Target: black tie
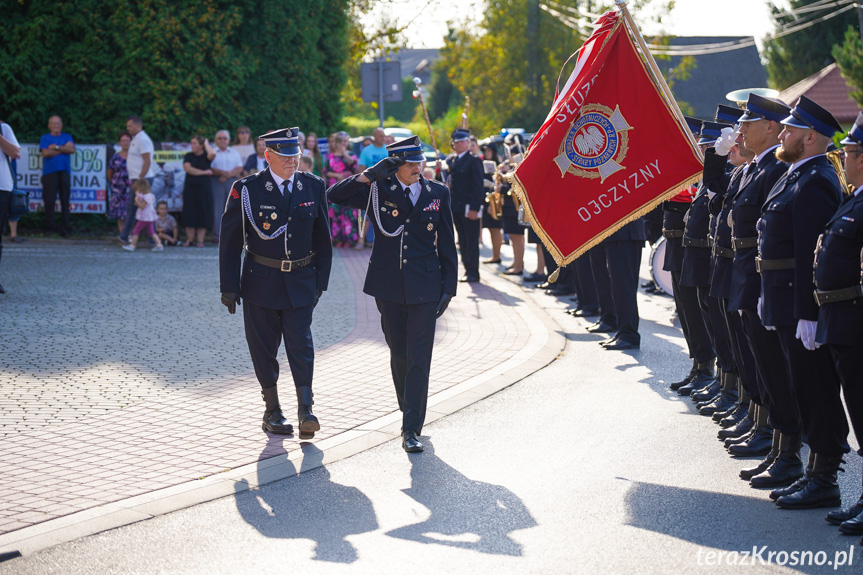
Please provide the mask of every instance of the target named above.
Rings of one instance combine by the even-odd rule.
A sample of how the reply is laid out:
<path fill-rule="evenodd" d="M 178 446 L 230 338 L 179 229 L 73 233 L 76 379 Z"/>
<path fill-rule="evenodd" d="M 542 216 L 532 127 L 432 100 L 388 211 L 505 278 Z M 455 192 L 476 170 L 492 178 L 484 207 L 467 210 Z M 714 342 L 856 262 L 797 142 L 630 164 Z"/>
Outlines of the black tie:
<path fill-rule="evenodd" d="M 406 200 L 411 211 L 414 208 L 414 204 L 411 200 L 411 191 L 410 187 L 406 187 L 404 190 L 406 198 Z"/>

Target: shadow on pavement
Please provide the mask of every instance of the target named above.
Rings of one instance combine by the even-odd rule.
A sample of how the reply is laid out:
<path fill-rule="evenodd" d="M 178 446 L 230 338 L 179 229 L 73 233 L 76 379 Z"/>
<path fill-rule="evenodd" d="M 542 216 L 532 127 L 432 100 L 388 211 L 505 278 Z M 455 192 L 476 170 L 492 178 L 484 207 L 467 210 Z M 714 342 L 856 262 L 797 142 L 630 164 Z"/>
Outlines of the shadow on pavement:
<path fill-rule="evenodd" d="M 521 500 L 513 493 L 503 486 L 471 480 L 436 456 L 431 442 L 425 441 L 425 451 L 421 454 L 410 455 L 412 485 L 404 492 L 428 509 L 432 514 L 426 521 L 398 528 L 387 533 L 391 537 L 429 544 L 433 543 L 491 554 L 522 556 L 522 545 L 510 538 L 510 532 L 537 526 L 536 522 Z"/>
<path fill-rule="evenodd" d="M 829 509 L 817 509 L 802 511 L 785 511 L 778 509 L 767 499 L 752 498 L 650 483 L 633 482 L 625 498 L 628 514 L 627 525 L 666 535 L 704 547 L 705 551 L 716 549 L 739 553 L 767 547 L 763 554 L 766 560 L 768 551 L 825 552 L 827 561 L 841 561 L 844 553 L 845 560 L 852 560 L 854 565 L 860 562 L 860 549 L 855 549 L 852 556 L 849 551 L 858 541 L 858 537 L 844 537 L 822 519 Z M 818 572 L 817 567 L 797 565 L 804 572 Z"/>
<path fill-rule="evenodd" d="M 371 500 L 357 488 L 331 482 L 329 471 L 321 465 L 290 480 L 251 488 L 245 480 L 238 483 L 235 498 L 237 509 L 245 521 L 266 537 L 290 539 L 310 539 L 316 542 L 314 560 L 338 563 L 353 563 L 358 557 L 356 549 L 345 537 L 375 530 L 378 524 Z M 323 452 L 309 442 L 302 445 L 303 459 L 301 468 L 313 467 L 322 461 Z M 283 441 L 279 436 L 272 436 L 265 451 L 270 454 L 279 450 L 274 444 Z M 270 466 L 263 466 L 263 459 L 259 462 L 258 481 L 265 481 Z M 298 470 L 295 462 L 285 461 L 295 474 Z"/>

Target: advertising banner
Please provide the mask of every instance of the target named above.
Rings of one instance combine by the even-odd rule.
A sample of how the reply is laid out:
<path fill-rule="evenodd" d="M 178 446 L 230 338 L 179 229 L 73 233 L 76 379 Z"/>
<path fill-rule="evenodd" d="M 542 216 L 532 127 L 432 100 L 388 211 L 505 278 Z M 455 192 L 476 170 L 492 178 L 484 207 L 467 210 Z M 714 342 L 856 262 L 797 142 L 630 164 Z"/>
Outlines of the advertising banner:
<path fill-rule="evenodd" d="M 76 152 L 71 157 L 71 185 L 70 208 L 71 213 L 106 213 L 107 204 L 106 187 L 106 145 L 94 145 L 76 144 Z M 30 192 L 30 211 L 44 210 L 41 179 L 42 173 L 42 157 L 38 144 L 26 144 L 21 144 L 21 158 L 17 161 L 18 188 Z M 55 211 L 60 212 L 59 198 L 55 203 Z"/>

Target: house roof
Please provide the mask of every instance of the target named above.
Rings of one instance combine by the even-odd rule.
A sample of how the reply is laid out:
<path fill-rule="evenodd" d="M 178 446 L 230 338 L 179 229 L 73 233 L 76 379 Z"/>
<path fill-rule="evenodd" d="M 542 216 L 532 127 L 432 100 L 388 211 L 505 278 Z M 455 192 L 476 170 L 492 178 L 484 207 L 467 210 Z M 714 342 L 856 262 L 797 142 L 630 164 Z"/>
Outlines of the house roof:
<path fill-rule="evenodd" d="M 837 120 L 844 125 L 853 124 L 857 117 L 859 109 L 858 105 L 850 96 L 851 89 L 841 74 L 837 64 L 833 63 L 812 75 L 796 83 L 780 93 L 778 97 L 790 105 L 794 104 L 801 95 L 806 96 L 831 112 Z"/>
<path fill-rule="evenodd" d="M 688 79 L 674 81 L 672 91 L 679 102 L 685 102 L 694 108 L 694 116 L 703 119 L 713 119 L 717 104 L 729 104 L 725 96 L 728 92 L 745 88 L 767 87 L 767 74 L 761 62 L 757 47 L 753 45 L 745 48 L 712 54 L 694 56 L 696 65 Z M 670 40 L 671 46 L 687 46 L 744 40 L 752 37 L 709 37 L 697 36 L 687 37 L 677 36 Z M 674 56 L 669 59 L 657 59 L 657 64 L 664 73 L 680 64 L 682 57 Z"/>

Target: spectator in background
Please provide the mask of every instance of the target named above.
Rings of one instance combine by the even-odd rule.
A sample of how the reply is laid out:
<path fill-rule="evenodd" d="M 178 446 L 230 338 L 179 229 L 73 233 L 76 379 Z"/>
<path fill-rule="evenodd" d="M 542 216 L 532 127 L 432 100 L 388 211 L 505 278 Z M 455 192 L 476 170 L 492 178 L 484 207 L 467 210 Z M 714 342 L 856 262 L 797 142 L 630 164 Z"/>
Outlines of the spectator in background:
<path fill-rule="evenodd" d="M 303 132 L 302 131 L 298 131 L 298 142 L 301 153 L 301 156 L 304 150 L 305 144 L 305 136 Z"/>
<path fill-rule="evenodd" d="M 365 136 L 361 142 L 360 146 L 360 150 L 365 149 L 365 148 L 373 143 L 373 139 L 371 137 Z"/>
<path fill-rule="evenodd" d="M 303 151 L 303 157 L 311 157 L 313 160 L 313 173 L 316 175 L 321 176 L 321 172 L 323 164 L 322 157 L 318 144 L 317 136 L 314 132 L 310 132 L 306 138 L 306 146 Z"/>
<path fill-rule="evenodd" d="M 240 126 L 236 131 L 234 139 L 230 147 L 239 154 L 242 164 L 244 165 L 249 157 L 255 153 L 255 146 L 251 139 L 251 135 L 250 128 L 246 126 Z"/>
<path fill-rule="evenodd" d="M 11 207 L 11 199 L 14 182 L 10 161 L 19 157 L 20 147 L 11 126 L 0 119 L 0 259 L 2 259 L 2 235 L 5 229 Z M 5 289 L 0 283 L 0 294 L 5 293 Z"/>
<path fill-rule="evenodd" d="M 228 194 L 234 182 L 240 175 L 243 169 L 243 163 L 238 153 L 234 150 L 228 147 L 230 134 L 227 130 L 219 130 L 215 136 L 216 147 L 215 154 L 210 166 L 213 175 L 211 178 L 213 202 L 212 225 L 213 241 L 218 244 L 220 237 L 221 217 L 226 205 Z"/>
<path fill-rule="evenodd" d="M 210 166 L 215 153 L 207 140 L 197 134 L 191 140 L 191 151 L 184 156 L 183 165 L 186 174 L 183 191 L 183 206 L 182 219 L 185 227 L 187 240 L 184 245 L 188 247 L 194 243 L 199 248 L 204 248 L 204 237 L 207 231 L 212 228 L 213 211 L 211 178 L 213 174 Z"/>
<path fill-rule="evenodd" d="M 146 178 L 139 178 L 131 185 L 134 192 L 134 201 L 137 207 L 136 216 L 136 223 L 132 231 L 129 244 L 123 245 L 122 248 L 127 251 L 135 251 L 138 237 L 141 232 L 146 232 L 148 236 L 157 245 L 150 251 L 162 251 L 164 248 L 158 236 L 155 231 L 154 223 L 157 218 L 156 212 L 154 208 L 155 198 L 151 191 L 150 184 Z"/>
<path fill-rule="evenodd" d="M 358 162 L 358 173 L 363 171 L 367 168 L 375 165 L 379 161 L 389 156 L 384 143 L 386 136 L 383 128 L 379 127 L 373 131 L 371 144 L 362 148 Z M 373 226 L 368 226 L 366 236 L 358 245 L 364 244 L 368 246 L 373 245 L 374 239 L 374 231 Z M 358 221 L 365 217 L 365 211 L 360 209 Z"/>
<path fill-rule="evenodd" d="M 168 204 L 164 201 L 157 202 L 156 211 L 157 217 L 154 223 L 155 230 L 159 238 L 164 244 L 171 245 L 178 245 L 178 236 L 179 232 L 177 223 L 174 217 L 168 213 Z"/>
<path fill-rule="evenodd" d="M 75 145 L 72 138 L 69 134 L 62 132 L 63 124 L 62 119 L 56 115 L 50 117 L 48 124 L 49 132 L 41 137 L 40 144 L 40 150 L 43 160 L 42 180 L 43 196 L 45 212 L 45 228 L 49 233 L 56 232 L 54 218 L 55 202 L 59 195 L 62 216 L 59 234 L 64 237 L 68 236 L 70 229 L 69 213 L 70 209 L 71 179 L 71 165 L 70 156 L 75 153 Z"/>
<path fill-rule="evenodd" d="M 314 163 L 312 158 L 308 156 L 304 156 L 300 158 L 298 170 L 301 171 L 311 173 L 313 172 Z"/>
<path fill-rule="evenodd" d="M 108 218 L 117 219 L 118 233 L 122 233 L 125 226 L 127 214 L 127 205 L 129 200 L 131 183 L 129 179 L 127 168 L 128 153 L 132 139 L 130 134 L 124 131 L 120 133 L 119 138 L 120 151 L 112 156 L 108 163 L 106 176 L 110 186 L 110 194 L 108 206 Z"/>
<path fill-rule="evenodd" d="M 268 167 L 268 163 L 265 157 L 266 145 L 265 141 L 258 139 L 255 142 L 255 153 L 251 155 L 246 159 L 242 175 L 244 177 L 259 172 Z"/>
<path fill-rule="evenodd" d="M 126 123 L 126 130 L 132 137 L 126 161 L 129 179 L 132 184 L 138 179 L 145 179 L 152 186 L 156 173 L 154 162 L 154 146 L 152 141 L 143 129 L 143 121 L 138 115 L 128 116 Z M 121 243 L 128 243 L 129 235 L 136 222 L 135 214 L 137 209 L 135 202 L 134 194 L 129 194 L 129 198 L 127 203 L 125 224 L 118 238 Z"/>
<path fill-rule="evenodd" d="M 479 145 L 476 137 L 472 135 L 469 141 L 469 150 L 472 155 L 482 158 L 483 157 L 483 153 Z"/>
<path fill-rule="evenodd" d="M 350 140 L 337 133 L 330 135 L 329 144 L 329 150 L 324 171 L 328 187 L 356 173 L 357 162 L 345 148 Z M 355 224 L 356 220 L 355 209 L 330 203 L 329 208 L 329 215 L 333 247 L 356 247 L 360 239 Z"/>

